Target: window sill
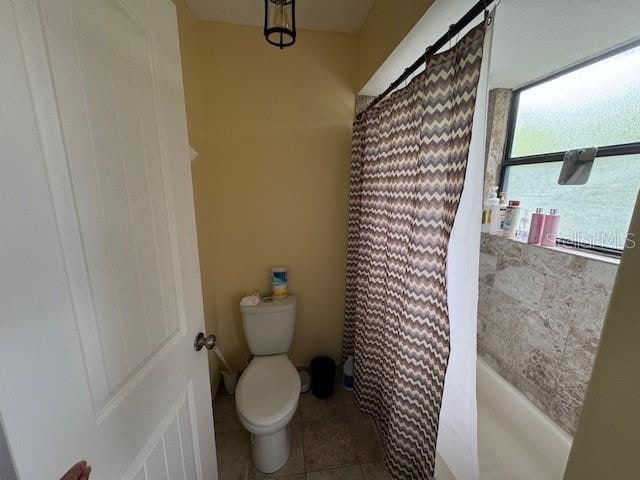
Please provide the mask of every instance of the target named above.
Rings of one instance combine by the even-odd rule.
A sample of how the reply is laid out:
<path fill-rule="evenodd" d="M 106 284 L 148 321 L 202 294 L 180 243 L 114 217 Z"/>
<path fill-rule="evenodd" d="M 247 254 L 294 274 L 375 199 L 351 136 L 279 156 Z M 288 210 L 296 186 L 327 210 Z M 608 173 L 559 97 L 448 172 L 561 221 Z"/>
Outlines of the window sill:
<path fill-rule="evenodd" d="M 529 244 L 525 241 L 517 239 L 511 239 L 497 235 L 493 235 L 488 233 L 482 233 L 483 236 L 497 237 L 506 241 L 514 242 L 531 247 L 546 250 L 556 251 L 557 252 L 581 257 L 614 265 L 620 265 L 620 258 L 610 256 L 587 251 L 575 248 L 561 246 L 549 247 L 532 244 Z"/>

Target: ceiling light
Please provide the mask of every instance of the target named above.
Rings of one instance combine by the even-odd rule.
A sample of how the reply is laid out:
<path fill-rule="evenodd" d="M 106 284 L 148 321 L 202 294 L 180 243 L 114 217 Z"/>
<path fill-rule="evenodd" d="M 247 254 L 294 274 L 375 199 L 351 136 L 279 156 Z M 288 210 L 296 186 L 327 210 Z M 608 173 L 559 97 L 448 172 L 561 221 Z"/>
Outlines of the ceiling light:
<path fill-rule="evenodd" d="M 265 0 L 265 15 L 264 34 L 266 39 L 269 43 L 282 49 L 294 44 L 296 39 L 295 16 L 295 0 Z"/>

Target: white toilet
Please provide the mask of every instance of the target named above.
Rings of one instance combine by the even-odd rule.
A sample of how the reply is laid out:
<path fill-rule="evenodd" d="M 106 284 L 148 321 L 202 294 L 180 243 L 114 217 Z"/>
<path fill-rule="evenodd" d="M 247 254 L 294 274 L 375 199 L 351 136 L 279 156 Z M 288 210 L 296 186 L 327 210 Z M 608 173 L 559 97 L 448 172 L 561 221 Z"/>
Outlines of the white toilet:
<path fill-rule="evenodd" d="M 252 453 L 253 463 L 258 470 L 265 473 L 272 473 L 280 469 L 288 460 L 290 449 L 289 423 L 296 410 L 300 393 L 300 380 L 298 372 L 287 356 L 292 341 L 295 324 L 296 299 L 293 295 L 285 299 L 275 300 L 263 297 L 257 306 L 241 306 L 244 331 L 247 342 L 254 357 L 239 379 L 236 389 L 236 407 L 239 418 L 244 427 L 251 433 Z"/>

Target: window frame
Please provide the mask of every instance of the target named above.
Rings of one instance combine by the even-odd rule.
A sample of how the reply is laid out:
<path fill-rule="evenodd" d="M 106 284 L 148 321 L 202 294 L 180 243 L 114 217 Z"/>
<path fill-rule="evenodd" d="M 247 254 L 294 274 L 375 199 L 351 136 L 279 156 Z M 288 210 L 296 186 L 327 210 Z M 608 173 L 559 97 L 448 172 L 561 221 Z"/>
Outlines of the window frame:
<path fill-rule="evenodd" d="M 499 186 L 499 191 L 503 191 L 507 169 L 512 166 L 545 163 L 562 162 L 566 151 L 554 152 L 516 157 L 511 157 L 518 111 L 520 94 L 524 91 L 600 61 L 636 47 L 640 45 L 640 41 L 636 41 L 618 47 L 584 61 L 560 70 L 513 90 L 507 124 L 507 133 L 505 141 L 504 156 L 500 167 Z M 558 238 L 556 243 L 561 246 L 583 250 L 620 258 L 623 249 L 618 249 L 579 242 L 566 239 Z M 640 154 L 640 141 L 630 143 L 599 146 L 596 158 L 602 157 Z M 586 145 L 583 147 L 590 147 L 594 145 Z"/>

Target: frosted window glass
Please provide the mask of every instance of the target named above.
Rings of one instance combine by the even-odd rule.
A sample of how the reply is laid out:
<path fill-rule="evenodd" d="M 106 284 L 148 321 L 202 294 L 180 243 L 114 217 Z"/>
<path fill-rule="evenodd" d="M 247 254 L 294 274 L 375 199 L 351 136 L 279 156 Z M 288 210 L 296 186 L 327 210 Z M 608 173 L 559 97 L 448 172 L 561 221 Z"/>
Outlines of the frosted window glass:
<path fill-rule="evenodd" d="M 589 181 L 583 186 L 566 185 L 560 186 L 557 182 L 562 162 L 543 163 L 509 166 L 506 173 L 504 188 L 510 200 L 521 200 L 523 209 L 533 212 L 540 206 L 547 214 L 550 208 L 557 208 L 560 215 L 559 238 L 575 241 L 592 245 L 623 249 L 637 194 L 640 187 L 640 154 L 614 157 L 606 157 L 596 158 Z"/>
<path fill-rule="evenodd" d="M 525 90 L 520 93 L 511 153 L 511 158 L 545 153 L 559 152 L 582 147 L 614 145 L 640 141 L 640 50 L 639 46 Z"/>

